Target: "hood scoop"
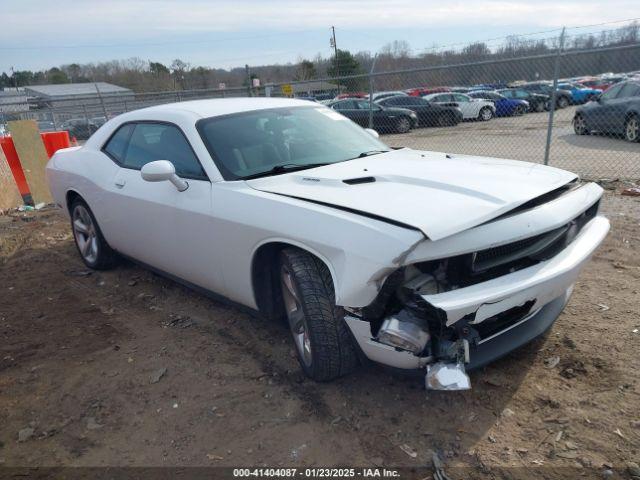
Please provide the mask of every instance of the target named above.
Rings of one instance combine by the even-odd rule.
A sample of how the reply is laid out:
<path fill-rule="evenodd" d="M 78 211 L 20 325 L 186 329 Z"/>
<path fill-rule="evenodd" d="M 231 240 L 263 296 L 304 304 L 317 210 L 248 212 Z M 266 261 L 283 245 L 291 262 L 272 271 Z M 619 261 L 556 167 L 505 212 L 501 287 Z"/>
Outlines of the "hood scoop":
<path fill-rule="evenodd" d="M 343 183 L 350 185 L 356 185 L 368 183 L 372 183 L 376 182 L 376 178 L 372 176 L 366 176 L 368 177 L 363 177 L 347 179 L 343 180 Z"/>

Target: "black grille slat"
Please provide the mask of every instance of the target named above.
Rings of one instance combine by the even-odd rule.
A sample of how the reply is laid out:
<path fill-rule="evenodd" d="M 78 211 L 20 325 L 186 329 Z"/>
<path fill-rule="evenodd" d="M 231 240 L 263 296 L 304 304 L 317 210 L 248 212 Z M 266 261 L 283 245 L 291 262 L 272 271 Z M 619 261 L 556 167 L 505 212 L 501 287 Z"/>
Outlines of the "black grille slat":
<path fill-rule="evenodd" d="M 574 239 L 585 224 L 595 217 L 598 209 L 599 201 L 567 224 L 548 232 L 506 244 L 479 251 L 471 255 L 470 265 L 472 274 L 482 273 L 498 267 L 507 268 L 511 265 L 515 266 L 520 262 L 527 259 L 537 261 L 551 257 L 557 253 Z"/>

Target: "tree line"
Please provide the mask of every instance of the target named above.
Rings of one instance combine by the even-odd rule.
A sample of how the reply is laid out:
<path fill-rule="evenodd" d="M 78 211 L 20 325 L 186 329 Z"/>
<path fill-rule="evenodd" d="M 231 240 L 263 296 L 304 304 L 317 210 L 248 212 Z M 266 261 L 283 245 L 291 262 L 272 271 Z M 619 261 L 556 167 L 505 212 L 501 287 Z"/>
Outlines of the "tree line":
<path fill-rule="evenodd" d="M 252 78 L 259 78 L 262 85 L 348 76 L 376 71 L 380 72 L 476 63 L 495 60 L 503 63 L 451 68 L 442 68 L 426 72 L 404 75 L 389 75 L 376 78 L 376 89 L 405 88 L 410 85 L 465 85 L 488 82 L 543 79 L 552 77 L 554 59 L 528 60 L 518 61 L 518 57 L 527 57 L 550 54 L 557 50 L 559 38 L 529 40 L 523 37 L 511 36 L 494 48 L 485 42 L 472 43 L 459 49 L 435 48 L 414 52 L 406 41 L 395 41 L 386 45 L 375 55 L 365 51 L 354 54 L 347 50 L 338 50 L 336 56 L 324 57 L 319 54 L 313 59 L 300 58 L 296 63 L 253 66 L 247 71 L 246 67 L 224 69 L 192 65 L 178 58 L 169 64 L 137 58 L 85 64 L 71 63 L 39 71 L 22 70 L 0 74 L 0 88 L 22 87 L 32 85 L 103 81 L 129 88 L 137 92 L 145 92 L 218 88 L 222 83 L 227 88 L 248 86 Z M 561 76 L 573 76 L 640 69 L 640 48 L 629 51 L 584 54 L 574 57 L 568 55 L 561 64 Z M 626 26 L 596 34 L 567 36 L 564 49 L 569 53 L 610 46 L 639 44 L 640 40 L 640 25 L 636 21 Z M 366 89 L 366 80 L 354 80 L 340 84 L 351 90 Z"/>

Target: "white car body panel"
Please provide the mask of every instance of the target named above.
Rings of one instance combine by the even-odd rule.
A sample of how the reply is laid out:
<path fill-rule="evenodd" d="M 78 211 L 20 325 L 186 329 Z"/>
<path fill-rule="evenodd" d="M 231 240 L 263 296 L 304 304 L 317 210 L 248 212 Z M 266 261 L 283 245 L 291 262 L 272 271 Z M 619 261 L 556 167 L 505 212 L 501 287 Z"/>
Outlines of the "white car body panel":
<path fill-rule="evenodd" d="M 445 105 L 455 103 L 455 106 L 461 110 L 464 120 L 471 120 L 478 119 L 480 110 L 485 107 L 489 107 L 495 115 L 495 106 L 493 102 L 479 99 L 474 99 L 463 94 L 451 93 L 453 94 L 462 96 L 467 98 L 470 101 L 460 101 L 450 102 L 438 101 L 437 97 L 444 94 L 450 94 L 442 91 L 441 93 L 436 93 L 423 96 L 423 98 L 433 103 Z"/>
<path fill-rule="evenodd" d="M 402 149 L 383 154 L 286 175 L 275 176 L 247 181 L 251 187 L 261 190 L 353 209 L 405 224 L 420 230 L 432 240 L 438 240 L 482 223 L 512 209 L 529 200 L 559 187 L 576 178 L 574 174 L 561 170 L 523 162 L 475 157 L 447 158 L 445 154 Z M 374 177 L 376 182 L 350 185 L 343 181 L 361 177 Z M 432 203 L 423 200 L 438 198 Z"/>
<path fill-rule="evenodd" d="M 82 146 L 58 151 L 47 164 L 47 176 L 54 200 L 68 213 L 67 194 L 75 191 L 89 204 L 108 243 L 119 252 L 177 278 L 219 294 L 252 309 L 259 308 L 253 281 L 253 262 L 262 247 L 277 243 L 300 247 L 321 259 L 331 272 L 337 305 L 357 310 L 374 302 L 386 278 L 400 267 L 430 260 L 443 259 L 521 240 L 562 226 L 599 201 L 603 190 L 595 184 L 586 184 L 540 205 L 510 215 L 512 209 L 576 180 L 575 174 L 546 166 L 507 160 L 416 151 L 405 149 L 311 169 L 250 180 L 224 181 L 195 126 L 202 118 L 268 108 L 310 107 L 309 101 L 236 98 L 165 105 L 122 114 L 106 123 Z M 569 291 L 579 272 L 608 230 L 608 220 L 596 215 L 567 249 L 544 263 L 465 288 L 424 296 L 425 302 L 446 313 L 448 326 L 475 311 L 477 322 L 532 298 L 540 306 Z M 117 128 L 128 121 L 153 121 L 171 122 L 181 128 L 210 180 L 187 180 L 190 188 L 180 193 L 170 182 L 144 182 L 139 171 L 120 167 L 100 150 Z M 369 323 L 349 316 L 345 319 L 366 356 L 404 369 L 424 366 L 426 360 L 381 344 L 372 339 Z M 348 185 L 342 181 L 362 177 L 374 177 L 376 182 Z"/>

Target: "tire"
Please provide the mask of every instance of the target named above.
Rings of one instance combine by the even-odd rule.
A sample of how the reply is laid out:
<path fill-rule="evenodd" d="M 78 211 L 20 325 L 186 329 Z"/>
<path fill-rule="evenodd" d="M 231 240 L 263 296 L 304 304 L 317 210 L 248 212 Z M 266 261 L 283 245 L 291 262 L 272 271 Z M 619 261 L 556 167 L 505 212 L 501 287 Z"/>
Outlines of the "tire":
<path fill-rule="evenodd" d="M 584 118 L 581 114 L 576 114 L 573 120 L 573 125 L 574 131 L 576 135 L 588 135 L 590 132 L 587 126 L 586 122 Z"/>
<path fill-rule="evenodd" d="M 521 116 L 525 114 L 526 112 L 526 108 L 522 105 L 517 105 L 513 113 L 514 116 Z"/>
<path fill-rule="evenodd" d="M 492 119 L 494 115 L 493 111 L 490 107 L 486 106 L 487 107 L 484 107 L 480 110 L 478 115 L 478 119 L 482 121 L 488 121 Z"/>
<path fill-rule="evenodd" d="M 626 141 L 630 142 L 635 143 L 640 141 L 640 117 L 634 114 L 627 119 L 625 123 L 625 127 L 624 136 Z"/>
<path fill-rule="evenodd" d="M 566 96 L 560 96 L 557 100 L 557 105 L 558 109 L 562 109 L 568 107 L 570 102 L 569 101 Z"/>
<path fill-rule="evenodd" d="M 454 126 L 457 124 L 455 115 L 449 112 L 442 114 L 438 117 L 438 120 L 437 125 L 440 127 Z"/>
<path fill-rule="evenodd" d="M 407 117 L 401 117 L 397 120 L 396 127 L 396 132 L 402 134 L 406 133 L 410 131 L 412 127 L 412 123 L 410 119 Z"/>
<path fill-rule="evenodd" d="M 115 252 L 111 248 L 106 241 L 91 210 L 85 201 L 80 198 L 76 198 L 72 203 L 70 210 L 71 222 L 71 226 L 75 243 L 81 257 L 86 266 L 92 269 L 101 270 L 105 270 L 113 267 L 116 262 L 117 257 Z"/>
<path fill-rule="evenodd" d="M 285 311 L 294 342 L 297 356 L 302 369 L 309 378 L 319 382 L 329 381 L 352 372 L 358 363 L 356 350 L 347 325 L 344 320 L 344 309 L 335 305 L 335 297 L 332 278 L 327 266 L 315 256 L 296 248 L 286 248 L 280 254 L 280 282 Z"/>
<path fill-rule="evenodd" d="M 539 113 L 544 111 L 545 109 L 545 103 L 544 101 L 540 101 L 536 103 L 534 107 L 535 112 L 537 112 Z"/>

